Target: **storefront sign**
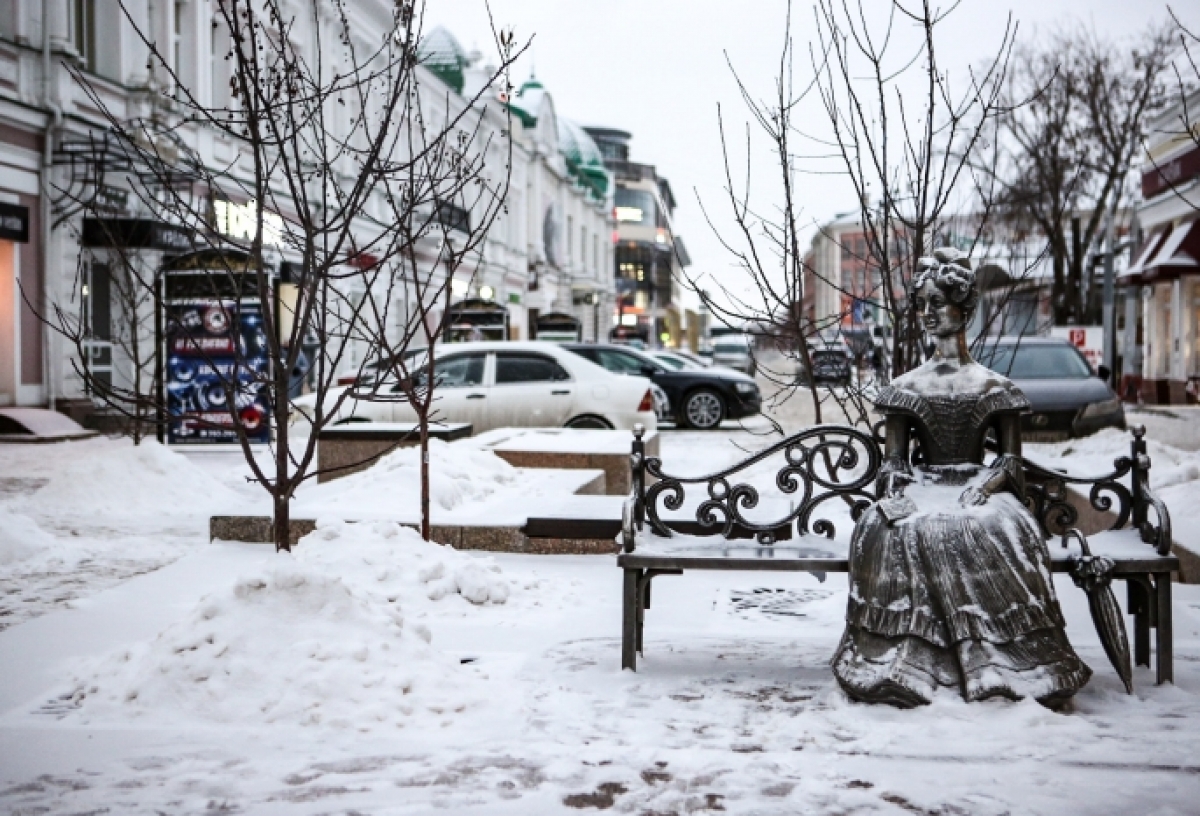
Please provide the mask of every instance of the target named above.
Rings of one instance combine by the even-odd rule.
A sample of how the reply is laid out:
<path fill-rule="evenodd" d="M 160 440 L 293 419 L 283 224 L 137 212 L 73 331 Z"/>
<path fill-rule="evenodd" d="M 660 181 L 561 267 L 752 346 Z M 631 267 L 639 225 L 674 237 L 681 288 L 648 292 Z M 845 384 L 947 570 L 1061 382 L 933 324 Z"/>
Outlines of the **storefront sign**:
<path fill-rule="evenodd" d="M 188 230 L 167 223 L 151 219 L 117 218 L 84 218 L 81 239 L 82 246 L 96 248 L 140 248 L 182 252 L 192 248 L 192 239 Z"/>
<path fill-rule="evenodd" d="M 1194 147 L 1183 154 L 1143 172 L 1141 179 L 1142 194 L 1144 199 L 1152 198 L 1165 190 L 1177 188 L 1200 174 L 1200 147 Z"/>
<path fill-rule="evenodd" d="M 237 427 L 241 426 L 252 443 L 268 443 L 270 436 L 268 396 L 264 382 L 270 370 L 261 309 L 257 302 L 197 298 L 168 302 L 165 306 L 165 387 L 169 418 L 168 437 L 169 444 L 213 444 L 238 442 Z"/>
<path fill-rule="evenodd" d="M 244 204 L 221 200 L 215 200 L 214 205 L 215 226 L 218 232 L 231 238 L 245 240 L 253 240 L 255 233 L 259 210 L 258 202 L 252 200 Z M 265 246 L 281 247 L 284 228 L 283 220 L 278 214 L 263 210 L 262 215 L 262 241 Z"/>
<path fill-rule="evenodd" d="M 29 211 L 27 207 L 6 203 L 0 203 L 0 239 L 21 243 L 27 243 L 29 239 Z"/>

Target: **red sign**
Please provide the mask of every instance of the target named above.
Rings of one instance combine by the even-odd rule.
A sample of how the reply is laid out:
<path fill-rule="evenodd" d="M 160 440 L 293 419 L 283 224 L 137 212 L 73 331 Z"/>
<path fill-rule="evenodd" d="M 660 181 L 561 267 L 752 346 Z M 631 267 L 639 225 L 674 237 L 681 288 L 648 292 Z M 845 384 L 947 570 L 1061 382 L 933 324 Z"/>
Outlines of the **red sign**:
<path fill-rule="evenodd" d="M 1196 147 L 1168 161 L 1154 166 L 1142 174 L 1141 182 L 1143 199 L 1149 199 L 1163 191 L 1178 186 L 1200 174 L 1200 147 Z"/>

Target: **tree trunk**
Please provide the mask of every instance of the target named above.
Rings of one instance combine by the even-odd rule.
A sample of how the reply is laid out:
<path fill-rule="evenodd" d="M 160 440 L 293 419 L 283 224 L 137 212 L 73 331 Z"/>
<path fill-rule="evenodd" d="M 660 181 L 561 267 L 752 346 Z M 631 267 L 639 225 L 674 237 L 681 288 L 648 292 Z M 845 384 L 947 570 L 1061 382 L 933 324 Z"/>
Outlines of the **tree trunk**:
<path fill-rule="evenodd" d="M 1060 236 L 1051 238 L 1051 246 L 1053 270 L 1053 280 L 1051 290 L 1051 305 L 1053 313 L 1053 324 L 1062 325 L 1066 322 L 1067 306 L 1067 297 L 1065 277 L 1065 248 Z"/>
<path fill-rule="evenodd" d="M 272 529 L 275 547 L 277 552 L 291 550 L 290 533 L 290 499 L 286 495 L 284 491 L 280 490 L 273 497 L 274 508 Z"/>
<path fill-rule="evenodd" d="M 429 433 L 428 412 L 423 412 L 419 417 L 420 447 L 421 454 L 420 469 L 420 499 L 421 535 L 423 539 L 427 541 L 431 540 L 430 499 L 429 440 Z"/>
<path fill-rule="evenodd" d="M 1067 295 L 1067 316 L 1069 321 L 1076 325 L 1080 323 L 1082 308 L 1082 275 L 1083 253 L 1079 216 L 1071 217 L 1071 231 L 1072 247 L 1069 271 Z"/>

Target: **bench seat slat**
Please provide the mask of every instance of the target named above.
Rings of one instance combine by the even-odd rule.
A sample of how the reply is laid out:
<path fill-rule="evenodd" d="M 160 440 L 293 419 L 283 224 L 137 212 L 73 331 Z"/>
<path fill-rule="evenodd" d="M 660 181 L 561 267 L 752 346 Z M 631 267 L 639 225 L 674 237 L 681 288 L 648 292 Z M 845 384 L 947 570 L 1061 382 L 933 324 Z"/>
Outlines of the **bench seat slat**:
<path fill-rule="evenodd" d="M 648 533 L 639 536 L 634 552 L 621 554 L 617 563 L 624 568 L 659 569 L 697 569 L 716 570 L 848 572 L 848 545 L 847 541 L 811 535 L 803 536 L 768 547 L 737 540 L 727 540 L 717 536 L 678 535 L 668 539 Z M 1177 571 L 1180 563 L 1174 555 L 1160 556 L 1131 529 L 1097 533 L 1088 539 L 1093 554 L 1113 559 L 1116 576 Z M 1052 572 L 1067 573 L 1072 557 L 1082 554 L 1079 545 L 1073 541 L 1065 549 L 1057 539 L 1049 541 Z"/>

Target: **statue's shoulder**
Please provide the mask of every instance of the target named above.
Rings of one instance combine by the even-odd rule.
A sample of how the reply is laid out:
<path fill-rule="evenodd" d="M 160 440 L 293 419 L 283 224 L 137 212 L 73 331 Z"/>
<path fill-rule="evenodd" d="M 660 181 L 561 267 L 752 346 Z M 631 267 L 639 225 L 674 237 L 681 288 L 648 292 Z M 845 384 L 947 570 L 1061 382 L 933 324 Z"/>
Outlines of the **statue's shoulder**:
<path fill-rule="evenodd" d="M 890 399 L 903 399 L 922 398 L 928 395 L 941 393 L 944 389 L 946 384 L 946 376 L 934 360 L 930 360 L 917 367 L 893 379 L 889 385 L 881 389 L 881 395 L 885 395 Z"/>
<path fill-rule="evenodd" d="M 990 412 L 1007 411 L 1024 411 L 1030 409 L 1030 403 L 1021 389 L 1008 378 L 994 371 L 976 363 L 976 367 L 981 370 L 979 374 L 980 384 L 980 392 L 987 403 Z"/>
<path fill-rule="evenodd" d="M 1028 409 L 1029 403 L 1022 391 L 1009 379 L 975 362 L 952 368 L 931 360 L 900 376 L 879 390 L 874 402 L 879 409 L 920 413 L 927 407 L 929 398 L 984 403 L 988 412 L 1011 410 L 1022 411 Z"/>
<path fill-rule="evenodd" d="M 875 406 L 883 411 L 897 411 L 920 414 L 927 404 L 924 395 L 931 390 L 930 378 L 937 376 L 926 363 L 898 377 L 879 389 L 874 398 Z"/>

